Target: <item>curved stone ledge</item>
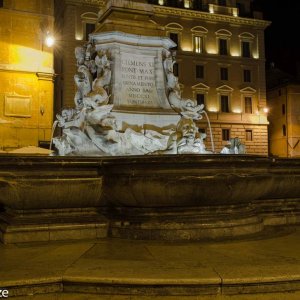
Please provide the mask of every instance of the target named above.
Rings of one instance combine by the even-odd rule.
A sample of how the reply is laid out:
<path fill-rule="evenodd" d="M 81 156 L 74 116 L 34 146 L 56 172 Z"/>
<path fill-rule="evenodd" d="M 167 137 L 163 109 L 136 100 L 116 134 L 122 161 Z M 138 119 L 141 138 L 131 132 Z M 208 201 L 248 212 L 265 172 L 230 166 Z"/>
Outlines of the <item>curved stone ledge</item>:
<path fill-rule="evenodd" d="M 147 209 L 115 208 L 106 215 L 110 221 L 110 233 L 112 237 L 148 240 L 160 240 L 179 241 L 186 240 L 190 241 L 195 240 L 220 239 L 252 234 L 262 231 L 264 225 L 263 220 L 257 212 L 248 205 L 229 205 L 225 206 L 179 208 L 175 207 L 158 209 Z"/>
<path fill-rule="evenodd" d="M 185 155 L 143 156 L 87 158 L 71 157 L 37 157 L 0 155 L 0 203 L 6 210 L 0 215 L 2 240 L 7 236 L 6 242 L 14 242 L 13 233 L 19 232 L 20 226 L 27 228 L 28 235 L 34 236 L 32 223 L 38 228 L 47 228 L 49 236 L 63 238 L 63 234 L 57 234 L 57 220 L 66 227 L 66 239 L 84 237 L 83 233 L 73 234 L 84 222 L 87 226 L 85 230 L 87 236 L 98 237 L 94 228 L 91 234 L 88 229 L 99 223 L 107 229 L 109 221 L 111 235 L 133 238 L 182 239 L 196 239 L 235 236 L 243 234 L 251 234 L 262 230 L 264 224 L 269 225 L 299 223 L 300 177 L 300 161 L 296 159 L 275 159 L 257 156 L 237 155 Z M 94 213 L 92 218 L 84 209 L 91 209 Z M 71 212 L 75 210 L 81 211 L 79 216 Z M 21 241 L 20 233 L 15 241 Z M 266 204 L 271 198 L 273 205 Z M 78 226 L 78 219 L 84 220 Z M 166 228 L 167 223 L 173 228 Z M 132 218 L 134 212 L 139 212 Z M 45 218 L 45 209 L 48 213 Z M 102 232 L 101 236 L 107 235 Z"/>

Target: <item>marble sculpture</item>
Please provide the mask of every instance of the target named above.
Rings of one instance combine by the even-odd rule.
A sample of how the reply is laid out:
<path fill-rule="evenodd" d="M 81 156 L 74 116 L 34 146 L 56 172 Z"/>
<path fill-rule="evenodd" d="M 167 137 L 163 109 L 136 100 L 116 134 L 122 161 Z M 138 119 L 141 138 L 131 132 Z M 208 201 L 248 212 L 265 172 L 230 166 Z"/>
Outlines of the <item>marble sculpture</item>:
<path fill-rule="evenodd" d="M 201 119 L 204 112 L 204 105 L 198 105 L 195 100 L 182 98 L 178 80 L 173 71 L 175 61 L 174 56 L 171 52 L 166 50 L 163 55 L 163 67 L 166 83 L 166 91 L 169 103 L 173 110 L 180 114 L 181 118 L 177 125 L 176 131 L 169 130 L 160 132 L 153 130 L 139 132 L 129 128 L 122 130 L 118 123 L 118 119 L 112 114 L 113 105 L 110 101 L 112 71 L 110 54 L 108 50 L 102 49 L 97 51 L 92 41 L 83 46 L 76 47 L 75 52 L 77 63 L 77 72 L 74 77 L 77 90 L 74 98 L 75 108 L 64 108 L 61 113 L 56 116 L 58 126 L 62 128 L 62 136 L 53 138 L 53 142 L 58 151 L 58 155 L 96 155 L 100 156 L 131 155 L 167 153 L 174 154 L 185 154 L 190 153 L 201 154 L 212 153 L 205 149 L 204 140 L 207 135 L 199 133 L 195 121 Z"/>

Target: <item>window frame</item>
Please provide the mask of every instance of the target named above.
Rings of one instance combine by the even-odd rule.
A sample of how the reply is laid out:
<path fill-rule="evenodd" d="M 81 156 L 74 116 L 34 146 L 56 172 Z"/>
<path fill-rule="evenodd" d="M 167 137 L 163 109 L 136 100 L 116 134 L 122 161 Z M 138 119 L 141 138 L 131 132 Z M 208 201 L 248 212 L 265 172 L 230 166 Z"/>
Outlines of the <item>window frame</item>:
<path fill-rule="evenodd" d="M 220 112 L 223 113 L 229 113 L 230 111 L 230 104 L 229 95 L 227 94 L 221 94 L 220 97 Z M 227 100 L 227 103 L 224 107 L 224 103 L 226 102 L 222 101 L 226 99 L 224 98 L 225 96 Z M 225 110 L 222 108 L 226 108 Z"/>
<path fill-rule="evenodd" d="M 93 33 L 95 31 L 96 27 L 96 23 L 89 22 L 85 22 L 84 27 L 84 35 L 85 41 L 88 41 L 89 39 L 89 34 Z M 92 31 L 88 31 L 88 29 L 87 31 L 88 25 L 92 25 L 93 26 L 93 30 Z"/>
<path fill-rule="evenodd" d="M 246 142 L 250 142 L 253 141 L 253 130 L 251 129 L 246 129 L 245 132 L 245 140 Z"/>
<path fill-rule="evenodd" d="M 251 42 L 247 40 L 241 40 L 241 56 L 244 58 L 251 58 L 252 56 Z M 248 45 L 246 48 L 243 46 Z"/>
<path fill-rule="evenodd" d="M 244 113 L 247 114 L 253 114 L 253 100 L 251 96 L 247 95 L 248 96 L 244 96 Z M 250 106 L 249 103 L 247 103 L 247 100 L 250 100 Z M 249 107 L 250 109 L 251 112 L 248 111 Z"/>
<path fill-rule="evenodd" d="M 224 81 L 228 81 L 229 79 L 228 80 L 229 76 L 229 72 L 228 67 L 220 67 L 220 80 Z"/>
<path fill-rule="evenodd" d="M 198 105 L 199 105 L 203 104 L 205 107 L 205 93 L 201 93 L 197 92 L 196 95 L 197 106 Z M 200 101 L 203 103 L 199 103 L 198 100 L 198 96 L 200 96 L 201 94 L 202 98 L 201 96 L 202 99 L 200 99 L 204 101 Z"/>
<path fill-rule="evenodd" d="M 204 65 L 200 64 L 196 64 L 195 67 L 195 78 L 198 79 L 204 79 Z M 198 70 L 201 69 L 201 70 L 198 74 Z M 200 72 L 200 76 L 198 76 L 199 74 Z"/>
<path fill-rule="evenodd" d="M 246 83 L 251 83 L 252 81 L 252 70 L 250 69 L 243 69 L 243 82 Z"/>
<path fill-rule="evenodd" d="M 204 40 L 203 36 L 199 35 L 193 35 L 193 48 L 194 52 L 198 54 L 202 54 L 204 51 Z M 198 43 L 197 41 L 198 39 Z M 199 42 L 200 40 L 200 44 Z"/>
<path fill-rule="evenodd" d="M 222 141 L 229 141 L 230 139 L 230 129 L 226 128 L 222 128 Z"/>
<path fill-rule="evenodd" d="M 183 7 L 186 9 L 192 9 L 193 7 L 193 1 L 191 0 L 183 0 Z M 187 2 L 188 4 L 186 7 Z"/>
<path fill-rule="evenodd" d="M 222 55 L 227 56 L 229 53 L 229 39 L 225 37 L 219 37 L 218 40 L 218 51 L 219 55 Z M 226 47 L 222 47 L 225 45 L 222 46 L 221 42 L 223 42 L 223 40 L 226 44 Z"/>

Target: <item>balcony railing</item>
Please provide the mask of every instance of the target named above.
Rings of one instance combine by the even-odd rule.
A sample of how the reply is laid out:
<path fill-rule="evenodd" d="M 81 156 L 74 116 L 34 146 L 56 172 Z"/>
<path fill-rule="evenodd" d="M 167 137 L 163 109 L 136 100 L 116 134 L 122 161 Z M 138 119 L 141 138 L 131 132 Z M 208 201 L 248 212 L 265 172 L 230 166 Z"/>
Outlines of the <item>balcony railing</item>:
<path fill-rule="evenodd" d="M 221 6 L 213 4 L 209 4 L 209 12 L 212 13 L 227 15 L 236 16 L 237 18 L 238 14 L 238 8 L 234 7 L 231 7 Z"/>
<path fill-rule="evenodd" d="M 186 6 L 188 2 L 182 1 L 159 0 L 158 0 L 148 0 L 149 5 L 150 4 L 180 8 L 188 9 L 207 12 L 226 15 L 238 17 L 238 16 L 243 17 L 262 19 L 262 15 L 257 12 L 254 12 L 258 15 L 257 16 L 252 14 L 254 13 L 252 12 L 239 11 L 239 8 L 235 7 L 222 6 L 214 4 L 205 4 L 197 2 L 189 2 L 191 6 Z"/>

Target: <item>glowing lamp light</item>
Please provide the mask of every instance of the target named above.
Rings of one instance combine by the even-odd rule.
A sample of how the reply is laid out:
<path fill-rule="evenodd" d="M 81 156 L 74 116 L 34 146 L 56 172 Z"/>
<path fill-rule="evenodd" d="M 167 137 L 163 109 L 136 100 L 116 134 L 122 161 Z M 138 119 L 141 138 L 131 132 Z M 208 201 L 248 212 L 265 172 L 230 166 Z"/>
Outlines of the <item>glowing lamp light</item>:
<path fill-rule="evenodd" d="M 208 110 L 210 112 L 217 112 L 218 111 L 216 107 L 209 107 Z"/>
<path fill-rule="evenodd" d="M 183 46 L 182 49 L 184 51 L 192 51 L 192 48 L 188 46 Z"/>
<path fill-rule="evenodd" d="M 268 113 L 269 112 L 269 108 L 268 107 L 264 107 L 263 110 L 264 113 Z"/>
<path fill-rule="evenodd" d="M 233 113 L 241 113 L 242 112 L 241 109 L 237 108 L 235 109 L 233 109 Z"/>
<path fill-rule="evenodd" d="M 239 52 L 234 50 L 231 51 L 231 56 L 238 57 L 239 56 Z"/>
<path fill-rule="evenodd" d="M 217 49 L 211 46 L 208 46 L 207 49 L 207 53 L 210 54 L 217 54 Z"/>
<path fill-rule="evenodd" d="M 47 47 L 52 47 L 54 45 L 55 41 L 54 37 L 52 36 L 47 36 L 45 40 L 45 45 L 46 43 Z"/>

